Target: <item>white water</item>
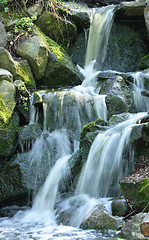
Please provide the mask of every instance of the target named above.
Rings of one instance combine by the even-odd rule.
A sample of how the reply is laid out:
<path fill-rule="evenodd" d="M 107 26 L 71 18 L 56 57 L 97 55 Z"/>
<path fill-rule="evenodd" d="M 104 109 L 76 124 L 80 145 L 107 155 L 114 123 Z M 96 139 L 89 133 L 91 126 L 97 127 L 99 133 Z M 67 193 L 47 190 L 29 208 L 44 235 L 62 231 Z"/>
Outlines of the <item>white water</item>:
<path fill-rule="evenodd" d="M 48 163 L 47 167 L 49 172 L 45 182 L 39 191 L 34 200 L 32 209 L 24 212 L 20 211 L 16 216 L 11 219 L 0 219 L 0 239 L 7 239 L 11 240 L 18 239 L 25 239 L 29 240 L 38 239 L 44 240 L 49 239 L 89 239 L 118 239 L 117 237 L 107 236 L 102 237 L 102 233 L 95 231 L 84 231 L 77 228 L 62 226 L 57 226 L 55 219 L 55 204 L 59 199 L 59 195 L 58 188 L 61 181 L 69 171 L 68 166 L 68 162 L 69 158 L 78 147 L 78 139 L 72 141 L 69 135 L 73 134 L 68 131 L 70 122 L 73 123 L 74 135 L 81 130 L 84 123 L 83 117 L 87 115 L 87 121 L 93 121 L 93 114 L 95 118 L 101 117 L 106 120 L 106 113 L 105 96 L 101 96 L 97 94 L 99 90 L 96 79 L 99 72 L 95 71 L 94 64 L 96 63 L 95 58 L 100 65 L 98 69 L 101 69 L 105 58 L 106 50 L 113 17 L 113 7 L 102 8 L 97 14 L 94 20 L 99 19 L 98 25 L 102 24 L 97 31 L 97 36 L 94 35 L 94 22 L 90 30 L 87 58 L 85 68 L 80 70 L 85 78 L 82 85 L 62 92 L 50 93 L 45 95 L 44 112 L 44 130 L 42 136 L 37 139 L 30 153 L 30 159 L 31 165 L 37 163 L 39 171 L 46 151 Z M 124 146 L 127 145 L 133 124 L 142 117 L 145 116 L 145 113 L 135 115 L 127 121 L 107 131 L 101 135 L 98 135 L 91 148 L 87 162 L 83 168 L 75 195 L 68 198 L 61 204 L 62 211 L 70 208 L 71 211 L 75 205 L 75 210 L 72 215 L 68 224 L 79 228 L 81 223 L 93 210 L 97 205 L 102 204 L 107 205 L 107 199 L 96 199 L 101 196 L 107 196 L 111 179 L 107 179 L 107 175 L 112 177 L 113 174 L 112 169 L 121 171 L 121 163 Z M 32 108 L 30 121 L 30 125 L 38 121 L 38 114 L 36 109 Z M 65 97 L 72 97 L 75 103 L 69 108 L 64 106 Z M 56 97 L 60 107 L 58 109 L 54 101 Z M 72 115 L 69 122 L 67 122 L 69 114 Z M 119 175 L 116 179 L 116 186 L 120 177 Z M 102 177 L 106 182 L 100 182 Z M 106 38 L 101 35 L 105 32 Z M 96 40 L 100 35 L 100 41 Z M 54 115 L 50 115 L 53 109 Z M 97 54 L 101 55 L 99 60 Z M 106 141 L 106 146 L 102 145 Z M 113 179 L 115 180 L 116 174 Z M 65 111 L 65 117 L 63 114 Z"/>
<path fill-rule="evenodd" d="M 113 23 L 114 13 L 114 5 L 109 6 L 97 9 L 94 15 L 93 14 L 93 19 L 91 24 L 90 29 L 87 48 L 85 65 L 88 65 L 92 60 L 96 60 L 98 65 L 97 64 L 96 69 L 101 70 L 106 57 L 107 49 L 108 42 L 111 29 Z"/>
<path fill-rule="evenodd" d="M 147 91 L 148 93 L 149 89 L 149 72 L 135 72 L 137 73 L 133 73 L 132 75 L 134 78 L 133 90 L 134 94 L 134 101 L 137 112 L 141 111 L 141 112 L 145 111 L 149 111 L 149 97 L 143 96 L 141 92 L 143 91 Z"/>

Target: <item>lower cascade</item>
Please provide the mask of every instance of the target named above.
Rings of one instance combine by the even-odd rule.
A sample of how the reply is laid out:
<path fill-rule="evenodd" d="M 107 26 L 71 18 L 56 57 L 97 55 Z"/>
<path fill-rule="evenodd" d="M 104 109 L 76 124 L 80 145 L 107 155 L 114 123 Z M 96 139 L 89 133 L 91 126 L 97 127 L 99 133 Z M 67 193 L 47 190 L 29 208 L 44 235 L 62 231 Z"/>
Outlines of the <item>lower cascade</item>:
<path fill-rule="evenodd" d="M 31 208 L 27 207 L 22 208 L 11 218 L 0 218 L 0 239 L 17 240 L 17 239 L 44 240 L 88 239 L 113 240 L 119 239 L 118 232 L 123 223 L 122 218 L 112 216 L 111 203 L 114 198 L 121 198 L 122 194 L 120 187 L 120 181 L 133 173 L 135 162 L 134 156 L 135 152 L 134 142 L 140 137 L 140 132 L 146 124 L 148 118 L 149 104 L 148 98 L 149 94 L 148 89 L 149 71 L 140 71 L 136 72 L 122 73 L 116 71 L 102 71 L 107 51 L 110 33 L 114 19 L 115 9 L 114 5 L 93 9 L 94 14 L 92 18 L 88 39 L 86 56 L 84 69 L 77 64 L 77 69 L 82 77 L 82 84 L 74 87 L 35 91 L 30 98 L 30 115 L 29 126 L 39 125 L 41 127 L 38 135 L 34 141 L 24 141 L 19 139 L 20 155 L 27 156 L 27 173 L 32 172 L 29 176 L 28 185 L 33 187 Z M 108 216 L 109 228 L 104 227 L 91 229 L 87 226 L 92 226 L 93 219 L 88 220 L 90 216 L 96 217 L 96 210 L 99 214 L 98 217 Z M 126 104 L 129 97 L 128 93 L 126 101 L 119 90 L 123 75 L 128 79 L 125 89 L 131 88 L 131 96 L 133 100 L 130 104 Z M 119 102 L 123 101 L 123 106 L 130 105 L 120 114 L 114 104 L 111 96 L 113 91 L 117 91 L 115 98 Z M 113 86 L 108 87 L 107 93 L 104 92 L 107 78 L 114 82 Z M 116 113 L 109 117 L 108 112 L 110 107 L 116 109 Z M 35 98 L 39 96 L 38 103 Z M 23 160 L 19 160 L 23 166 Z"/>

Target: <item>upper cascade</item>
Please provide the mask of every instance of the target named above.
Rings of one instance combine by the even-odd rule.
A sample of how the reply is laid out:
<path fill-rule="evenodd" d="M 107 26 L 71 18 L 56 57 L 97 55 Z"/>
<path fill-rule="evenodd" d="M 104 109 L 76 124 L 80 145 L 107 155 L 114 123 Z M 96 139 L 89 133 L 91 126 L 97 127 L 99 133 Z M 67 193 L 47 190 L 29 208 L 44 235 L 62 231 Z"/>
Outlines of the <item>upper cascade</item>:
<path fill-rule="evenodd" d="M 114 16 L 114 10 L 115 6 L 114 5 L 110 5 L 110 6 L 103 7 L 98 9 L 93 9 L 93 13 L 92 22 L 90 28 L 88 40 L 87 49 L 86 54 L 85 65 L 88 65 L 92 60 L 96 60 L 96 69 L 98 70 L 102 70 L 102 67 L 106 56 L 108 43 L 109 38 L 111 29 L 112 27 Z"/>

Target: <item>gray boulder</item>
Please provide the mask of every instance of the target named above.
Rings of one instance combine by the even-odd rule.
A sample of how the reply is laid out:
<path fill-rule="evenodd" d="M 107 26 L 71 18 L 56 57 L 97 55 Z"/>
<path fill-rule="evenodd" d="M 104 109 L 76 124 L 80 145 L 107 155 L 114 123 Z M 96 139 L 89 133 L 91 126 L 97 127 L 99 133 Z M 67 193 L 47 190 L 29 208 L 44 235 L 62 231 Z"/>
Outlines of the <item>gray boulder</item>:
<path fill-rule="evenodd" d="M 6 47 L 7 43 L 7 37 L 4 25 L 0 22 L 0 47 Z"/>
<path fill-rule="evenodd" d="M 13 84 L 5 80 L 4 80 L 0 82 L 0 93 L 2 93 L 4 98 L 4 101 L 10 111 L 11 109 L 12 113 L 15 106 L 15 96 L 16 92 L 15 88 Z"/>
<path fill-rule="evenodd" d="M 111 204 L 112 210 L 112 215 L 120 216 L 120 217 L 124 216 L 128 214 L 129 208 L 127 201 L 124 199 L 114 199 Z"/>
<path fill-rule="evenodd" d="M 122 227 L 123 223 L 121 219 L 117 217 L 110 215 L 110 213 L 105 210 L 101 210 L 100 208 L 96 208 L 86 220 L 81 224 L 81 228 L 86 229 L 93 229 L 105 231 L 106 230 L 118 230 Z"/>

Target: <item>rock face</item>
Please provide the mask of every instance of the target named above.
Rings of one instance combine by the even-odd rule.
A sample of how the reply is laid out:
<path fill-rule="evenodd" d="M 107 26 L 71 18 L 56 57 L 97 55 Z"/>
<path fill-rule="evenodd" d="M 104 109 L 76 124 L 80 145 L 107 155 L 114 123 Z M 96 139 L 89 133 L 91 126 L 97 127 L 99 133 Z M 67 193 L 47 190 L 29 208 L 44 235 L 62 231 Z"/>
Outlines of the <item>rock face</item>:
<path fill-rule="evenodd" d="M 118 230 L 123 225 L 122 221 L 118 218 L 114 217 L 107 212 L 108 211 L 102 210 L 98 209 L 95 209 L 87 219 L 81 224 L 81 228 L 86 229 L 92 229 L 101 230 L 103 231 L 111 229 L 112 230 Z"/>
<path fill-rule="evenodd" d="M 0 47 L 6 47 L 7 43 L 7 37 L 5 29 L 3 24 L 0 22 Z"/>
<path fill-rule="evenodd" d="M 76 36 L 76 30 L 77 30 L 74 24 L 73 24 L 67 20 L 65 20 L 58 16 L 56 13 L 54 14 L 50 12 L 44 12 L 39 18 L 36 23 L 43 33 L 52 39 L 60 45 L 64 46 L 65 47 L 69 47 L 69 46 L 74 40 Z"/>
<path fill-rule="evenodd" d="M 145 2 L 144 15 L 144 17 L 145 21 L 148 34 L 149 36 L 149 1 L 147 0 Z"/>

